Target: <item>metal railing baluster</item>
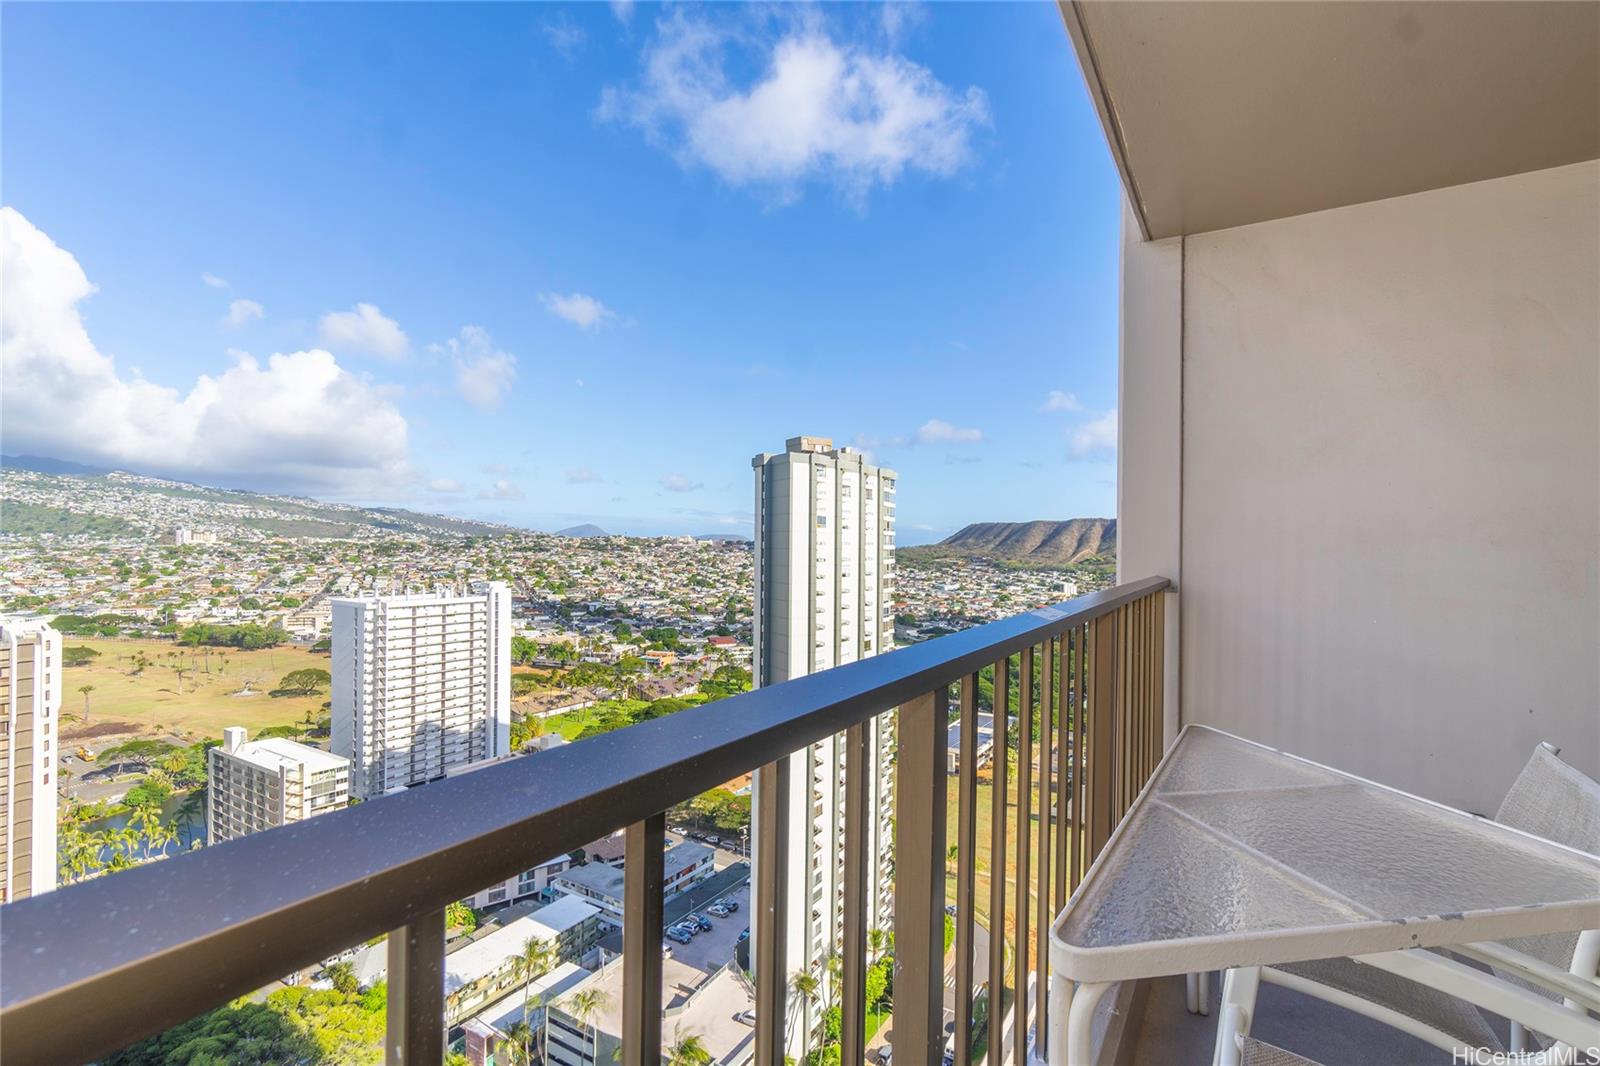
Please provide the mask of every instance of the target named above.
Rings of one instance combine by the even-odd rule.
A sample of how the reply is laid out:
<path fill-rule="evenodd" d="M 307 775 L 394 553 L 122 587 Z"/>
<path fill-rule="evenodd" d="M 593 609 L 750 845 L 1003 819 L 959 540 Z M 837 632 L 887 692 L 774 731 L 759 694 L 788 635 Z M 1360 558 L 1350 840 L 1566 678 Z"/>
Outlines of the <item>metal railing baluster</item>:
<path fill-rule="evenodd" d="M 943 947 L 946 853 L 947 754 L 948 692 L 943 684 L 933 692 L 900 705 L 896 773 L 896 872 L 894 894 L 895 957 L 894 970 L 895 1008 L 894 1037 L 895 1058 L 908 1063 L 934 1063 L 942 1057 Z"/>
<path fill-rule="evenodd" d="M 755 1061 L 763 1066 L 784 1066 L 788 977 L 786 967 L 785 915 L 787 907 L 788 817 L 792 757 L 783 757 L 757 770 L 754 782 L 757 820 L 754 841 L 756 848 L 754 906 L 751 949 L 757 996 Z"/>
<path fill-rule="evenodd" d="M 987 1013 L 989 1060 L 994 1066 L 1001 1066 L 1006 1057 L 1002 1036 L 1004 1002 L 1005 958 L 1006 870 L 1007 848 L 1009 693 L 1011 659 L 1007 657 L 996 663 L 994 669 L 994 696 L 991 753 L 991 815 L 989 864 L 990 878 L 989 913 L 988 1008 Z"/>
<path fill-rule="evenodd" d="M 624 1066 L 659 1066 L 662 1048 L 662 947 L 665 814 L 661 812 L 626 827 L 624 843 L 624 902 L 627 920 L 623 924 L 624 957 L 622 1050 Z"/>
<path fill-rule="evenodd" d="M 445 918 L 443 909 L 430 913 L 389 934 L 387 945 L 387 1005 L 385 1057 L 388 1066 L 439 1066 L 444 1056 L 445 991 L 444 986 Z"/>
<path fill-rule="evenodd" d="M 841 1062 L 862 1062 L 865 1056 L 866 1026 L 865 980 L 867 961 L 868 870 L 867 866 L 871 787 L 869 753 L 870 721 L 851 725 L 845 735 L 845 757 L 844 838 L 843 981 L 841 1012 Z"/>
<path fill-rule="evenodd" d="M 1054 672 L 1059 663 L 1053 641 L 1047 638 L 1041 646 L 1040 681 L 1040 731 L 1038 741 L 1039 845 L 1038 854 L 1035 947 L 1039 975 L 1036 985 L 1036 1041 L 1043 1054 L 1048 1016 L 1047 960 L 1049 955 L 1048 931 L 1053 917 L 1051 905 L 1052 885 L 1053 812 L 1056 796 L 1052 781 L 1053 747 L 1053 714 Z"/>
<path fill-rule="evenodd" d="M 975 927 L 976 778 L 979 674 L 973 673 L 964 680 L 961 691 L 959 727 L 957 865 L 955 931 L 955 1010 L 954 1059 L 956 1066 L 970 1066 L 972 1037 Z"/>
<path fill-rule="evenodd" d="M 1033 804 L 1032 739 L 1035 677 L 1033 645 L 1021 650 L 1019 669 L 1017 818 L 1017 842 L 1015 972 L 1014 1060 L 1020 1066 L 1026 1066 L 1028 1059 L 1029 1002 L 1028 977 L 1033 968 L 1030 962 L 1029 918 L 1032 808 Z"/>

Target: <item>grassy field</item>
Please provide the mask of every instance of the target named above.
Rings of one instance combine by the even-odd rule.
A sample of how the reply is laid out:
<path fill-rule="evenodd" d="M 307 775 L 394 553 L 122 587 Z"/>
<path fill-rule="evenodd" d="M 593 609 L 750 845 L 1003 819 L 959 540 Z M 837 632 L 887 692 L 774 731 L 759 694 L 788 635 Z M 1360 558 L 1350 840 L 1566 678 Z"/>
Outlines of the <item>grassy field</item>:
<path fill-rule="evenodd" d="M 101 654 L 87 665 L 66 667 L 63 716 L 71 720 L 64 733 L 68 739 L 81 727 L 85 699 L 78 689 L 87 684 L 95 687 L 88 695 L 90 727 L 119 721 L 151 734 L 176 732 L 196 740 L 219 737 L 224 726 L 242 725 L 254 732 L 267 726 L 293 724 L 309 712 L 318 717 L 327 695 L 275 697 L 269 694 L 287 672 L 303 668 L 329 669 L 329 658 L 294 645 L 255 651 L 189 649 L 160 641 L 95 640 L 68 636 L 62 642 L 68 646 L 89 646 Z M 133 658 L 142 652 L 152 663 L 139 674 L 134 673 Z M 247 680 L 254 695 L 239 695 Z M 176 667 L 184 669 L 181 685 Z"/>
<path fill-rule="evenodd" d="M 974 910 L 981 924 L 990 927 L 990 894 L 991 888 L 993 787 L 986 768 L 981 771 L 975 794 L 976 821 L 975 902 Z M 1036 888 L 1039 854 L 1038 789 L 1033 790 L 1033 815 L 1030 833 L 1030 882 L 1029 890 L 1030 942 L 1036 930 Z M 1006 878 L 1014 884 L 1017 869 L 1017 835 L 1015 797 L 1015 780 L 1009 783 L 1006 843 Z M 958 813 L 958 778 L 950 777 L 947 781 L 947 844 L 954 845 L 957 839 Z M 1014 949 L 1016 934 L 1015 895 L 1008 891 L 1005 918 L 1005 940 Z M 954 904 L 956 897 L 955 861 L 947 864 L 946 901 Z M 988 966 L 986 960 L 978 960 L 980 968 Z M 1034 954 L 1034 944 L 1030 943 L 1030 960 Z"/>

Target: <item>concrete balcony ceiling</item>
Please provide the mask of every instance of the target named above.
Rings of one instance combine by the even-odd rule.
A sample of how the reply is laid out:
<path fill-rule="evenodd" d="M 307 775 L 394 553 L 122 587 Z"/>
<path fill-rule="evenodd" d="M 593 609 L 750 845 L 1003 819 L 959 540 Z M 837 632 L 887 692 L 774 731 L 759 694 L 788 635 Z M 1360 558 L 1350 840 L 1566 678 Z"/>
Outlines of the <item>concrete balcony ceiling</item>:
<path fill-rule="evenodd" d="M 1549 2 L 1172 2 L 1126 3 L 1110 0 L 1062 0 L 1061 10 L 1145 237 L 1154 239 L 1208 231 L 1600 158 L 1600 2 Z"/>

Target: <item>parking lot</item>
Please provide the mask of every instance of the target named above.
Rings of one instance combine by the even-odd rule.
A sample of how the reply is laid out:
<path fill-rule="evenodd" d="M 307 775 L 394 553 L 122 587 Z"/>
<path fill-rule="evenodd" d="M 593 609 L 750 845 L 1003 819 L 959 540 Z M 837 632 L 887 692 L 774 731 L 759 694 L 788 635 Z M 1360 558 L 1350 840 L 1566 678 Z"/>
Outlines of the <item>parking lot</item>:
<path fill-rule="evenodd" d="M 749 882 L 747 881 L 725 895 L 738 901 L 740 909 L 726 918 L 708 916 L 713 926 L 713 930 L 700 932 L 687 944 L 679 944 L 670 940 L 664 941 L 672 950 L 674 959 L 694 969 L 708 973 L 732 960 L 734 946 L 741 932 L 749 926 Z M 695 913 L 705 913 L 703 907 Z"/>

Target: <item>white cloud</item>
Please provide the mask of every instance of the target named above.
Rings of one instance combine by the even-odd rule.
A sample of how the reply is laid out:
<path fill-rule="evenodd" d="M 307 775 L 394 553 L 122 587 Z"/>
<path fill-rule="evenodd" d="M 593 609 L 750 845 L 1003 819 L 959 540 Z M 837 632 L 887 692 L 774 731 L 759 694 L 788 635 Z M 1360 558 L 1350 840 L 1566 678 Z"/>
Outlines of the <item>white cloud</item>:
<path fill-rule="evenodd" d="M 462 483 L 453 479 L 443 478 L 438 478 L 430 481 L 427 487 L 430 492 L 451 494 L 463 491 Z"/>
<path fill-rule="evenodd" d="M 209 287 L 219 289 L 225 289 L 230 287 L 228 281 L 209 272 L 205 272 L 201 276 L 202 283 Z"/>
<path fill-rule="evenodd" d="M 0 394 L 0 416 L 6 449 L 182 477 L 223 478 L 234 484 L 300 490 L 379 491 L 409 480 L 406 421 L 382 389 L 343 370 L 328 351 L 313 350 L 271 355 L 264 364 L 243 352 L 220 375 L 200 375 L 186 393 L 119 370 L 112 358 L 98 351 L 84 325 L 78 305 L 96 290 L 75 258 L 11 207 L 0 208 L 0 255 L 6 299 L 0 313 L 0 363 L 6 388 Z"/>
<path fill-rule="evenodd" d="M 487 410 L 497 408 L 510 391 L 517 376 L 515 355 L 495 348 L 492 338 L 486 330 L 472 324 L 462 328 L 458 336 L 449 340 L 437 350 L 450 352 L 453 361 L 457 387 L 465 399 L 478 408 Z"/>
<path fill-rule="evenodd" d="M 543 26 L 543 31 L 553 48 L 569 61 L 586 40 L 586 34 L 582 27 L 563 16 L 558 19 Z"/>
<path fill-rule="evenodd" d="M 584 467 L 567 470 L 565 479 L 568 484 L 602 483 L 604 479 L 590 468 Z"/>
<path fill-rule="evenodd" d="M 479 499 L 493 499 L 510 500 L 523 499 L 523 492 L 509 481 L 504 479 L 500 479 L 493 482 L 492 486 L 480 490 L 477 495 Z"/>
<path fill-rule="evenodd" d="M 1097 461 L 1109 460 L 1115 456 L 1118 442 L 1118 412 L 1112 409 L 1102 416 L 1074 428 L 1069 435 L 1069 457 L 1076 460 Z"/>
<path fill-rule="evenodd" d="M 678 493 L 687 493 L 696 491 L 703 488 L 703 483 L 692 480 L 680 474 L 669 474 L 661 479 L 660 483 L 666 491 Z"/>
<path fill-rule="evenodd" d="M 236 299 L 230 303 L 228 312 L 223 320 L 223 324 L 231 328 L 237 328 L 253 320 L 261 320 L 264 316 L 264 306 L 258 302 L 247 299 Z"/>
<path fill-rule="evenodd" d="M 983 439 L 983 431 L 976 428 L 961 428 L 936 418 L 927 421 L 915 431 L 915 439 L 917 443 L 927 445 L 962 444 L 980 443 Z"/>
<path fill-rule="evenodd" d="M 1046 413 L 1079 412 L 1084 408 L 1081 402 L 1073 393 L 1058 390 L 1051 390 L 1041 410 Z"/>
<path fill-rule="evenodd" d="M 921 3 L 888 0 L 879 7 L 883 33 L 890 45 L 895 45 L 905 36 L 908 30 L 922 22 L 925 17 L 925 11 Z"/>
<path fill-rule="evenodd" d="M 683 165 L 704 165 L 731 185 L 765 187 L 782 200 L 795 200 L 806 181 L 827 181 L 858 205 L 874 187 L 892 185 L 909 170 L 946 178 L 971 161 L 973 130 L 990 122 L 986 96 L 976 86 L 959 93 L 939 81 L 929 70 L 896 53 L 835 40 L 815 16 L 790 21 L 781 36 L 758 39 L 676 11 L 659 19 L 656 36 L 644 52 L 642 84 L 634 88 L 608 87 L 602 95 L 599 117 L 638 127 L 654 142 L 672 151 Z"/>
<path fill-rule="evenodd" d="M 325 313 L 319 321 L 319 335 L 323 343 L 333 349 L 348 352 L 361 352 L 396 361 L 405 356 L 409 348 L 408 338 L 395 320 L 384 316 L 378 307 L 369 303 L 359 303 L 350 311 Z"/>
<path fill-rule="evenodd" d="M 545 292 L 539 295 L 539 299 L 552 314 L 584 330 L 594 330 L 615 317 L 615 313 L 596 298 L 580 293 L 565 295 Z"/>
<path fill-rule="evenodd" d="M 610 6 L 613 14 L 617 20 L 625 25 L 631 21 L 635 6 L 634 0 L 610 0 Z"/>

